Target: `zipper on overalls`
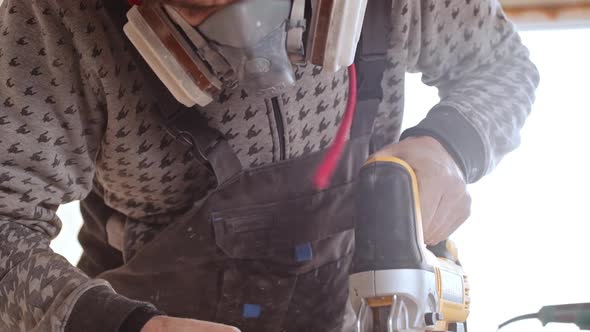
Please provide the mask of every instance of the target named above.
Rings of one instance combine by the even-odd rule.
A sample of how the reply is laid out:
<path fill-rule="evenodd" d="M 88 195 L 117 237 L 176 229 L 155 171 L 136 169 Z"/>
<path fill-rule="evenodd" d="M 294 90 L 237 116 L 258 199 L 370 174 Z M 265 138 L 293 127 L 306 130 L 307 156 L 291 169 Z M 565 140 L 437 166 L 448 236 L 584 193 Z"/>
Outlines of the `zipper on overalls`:
<path fill-rule="evenodd" d="M 283 120 L 283 116 L 280 109 L 278 97 L 272 97 L 271 100 L 272 107 L 275 120 L 277 128 L 277 132 L 279 143 L 279 160 L 286 160 L 286 151 L 285 132 Z"/>

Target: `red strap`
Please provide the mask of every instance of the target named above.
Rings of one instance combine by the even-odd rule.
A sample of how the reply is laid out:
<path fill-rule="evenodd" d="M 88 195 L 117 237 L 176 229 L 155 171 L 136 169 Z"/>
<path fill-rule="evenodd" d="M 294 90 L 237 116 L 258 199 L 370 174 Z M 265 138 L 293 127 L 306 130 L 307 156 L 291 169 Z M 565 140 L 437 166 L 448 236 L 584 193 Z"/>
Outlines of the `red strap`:
<path fill-rule="evenodd" d="M 135 5 L 140 6 L 142 5 L 143 0 L 128 0 L 129 4 L 133 6 Z"/>
<path fill-rule="evenodd" d="M 349 78 L 349 94 L 345 113 L 337 132 L 336 136 L 319 167 L 316 171 L 313 181 L 315 187 L 319 190 L 327 188 L 330 184 L 331 178 L 342 155 L 342 153 L 349 135 L 353 120 L 356 107 L 357 95 L 357 84 L 356 69 L 354 63 L 348 68 Z"/>

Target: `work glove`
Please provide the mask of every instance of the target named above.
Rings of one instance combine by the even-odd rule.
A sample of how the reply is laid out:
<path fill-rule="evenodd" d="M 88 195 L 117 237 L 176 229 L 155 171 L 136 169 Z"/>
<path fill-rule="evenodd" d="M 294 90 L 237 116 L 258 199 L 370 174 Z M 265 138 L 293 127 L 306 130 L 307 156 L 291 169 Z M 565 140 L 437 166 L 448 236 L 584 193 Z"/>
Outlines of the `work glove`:
<path fill-rule="evenodd" d="M 471 198 L 466 188 L 466 183 L 463 175 L 453 158 L 436 139 L 426 136 L 406 138 L 398 143 L 389 145 L 377 152 L 374 156 L 389 157 L 396 157 L 405 161 L 412 167 L 416 174 L 418 183 L 421 211 L 425 242 L 429 245 L 434 245 L 446 239 L 461 225 L 466 221 L 470 214 Z"/>
<path fill-rule="evenodd" d="M 241 332 L 237 328 L 225 325 L 214 323 L 182 318 L 177 318 L 165 316 L 155 316 L 146 323 L 140 332 Z"/>

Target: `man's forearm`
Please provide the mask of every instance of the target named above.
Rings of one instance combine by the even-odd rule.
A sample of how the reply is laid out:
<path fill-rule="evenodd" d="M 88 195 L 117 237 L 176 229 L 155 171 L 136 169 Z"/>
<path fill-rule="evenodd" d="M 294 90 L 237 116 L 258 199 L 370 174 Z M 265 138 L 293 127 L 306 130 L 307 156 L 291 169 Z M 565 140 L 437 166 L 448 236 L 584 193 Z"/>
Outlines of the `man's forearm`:
<path fill-rule="evenodd" d="M 49 239 L 44 233 L 36 231 L 24 225 L 25 221 L 5 221 L 0 221 L 0 300 L 0 330 L 5 331 L 31 330 L 52 331 L 63 331 L 63 326 L 77 299 L 86 290 L 104 282 L 105 281 L 92 281 L 80 271 L 67 262 L 65 258 L 52 252 L 49 246 Z"/>
<path fill-rule="evenodd" d="M 435 5 L 430 11 L 427 0 L 422 0 L 426 5 L 421 10 L 422 25 L 418 24 L 409 37 L 410 46 L 420 50 L 414 53 L 416 64 L 412 70 L 422 71 L 424 83 L 438 88 L 441 100 L 431 111 L 426 119 L 417 126 L 404 133 L 404 137 L 424 135 L 431 136 L 440 141 L 454 158 L 462 169 L 468 182 L 474 182 L 492 170 L 503 157 L 520 144 L 520 131 L 531 109 L 539 79 L 539 74 L 513 25 L 505 16 L 498 0 L 475 0 L 468 4 L 459 0 L 455 0 Z"/>

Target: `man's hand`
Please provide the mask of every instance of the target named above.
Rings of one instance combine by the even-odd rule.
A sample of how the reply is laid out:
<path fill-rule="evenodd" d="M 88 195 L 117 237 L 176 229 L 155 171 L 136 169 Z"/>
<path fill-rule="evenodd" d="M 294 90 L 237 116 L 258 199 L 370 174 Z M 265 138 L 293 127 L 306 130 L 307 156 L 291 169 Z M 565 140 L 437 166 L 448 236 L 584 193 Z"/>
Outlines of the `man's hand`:
<path fill-rule="evenodd" d="M 165 316 L 155 316 L 146 323 L 140 332 L 241 332 L 237 328 L 225 325 L 189 319 L 177 318 Z"/>
<path fill-rule="evenodd" d="M 396 144 L 389 145 L 375 154 L 375 156 L 392 156 L 404 160 L 412 167 L 416 174 L 418 183 L 425 242 L 429 245 L 434 245 L 445 239 L 464 223 L 470 214 L 471 199 L 466 189 L 466 183 L 460 170 L 453 159 L 441 144 L 433 138 L 425 136 L 421 137 L 410 137 Z"/>

